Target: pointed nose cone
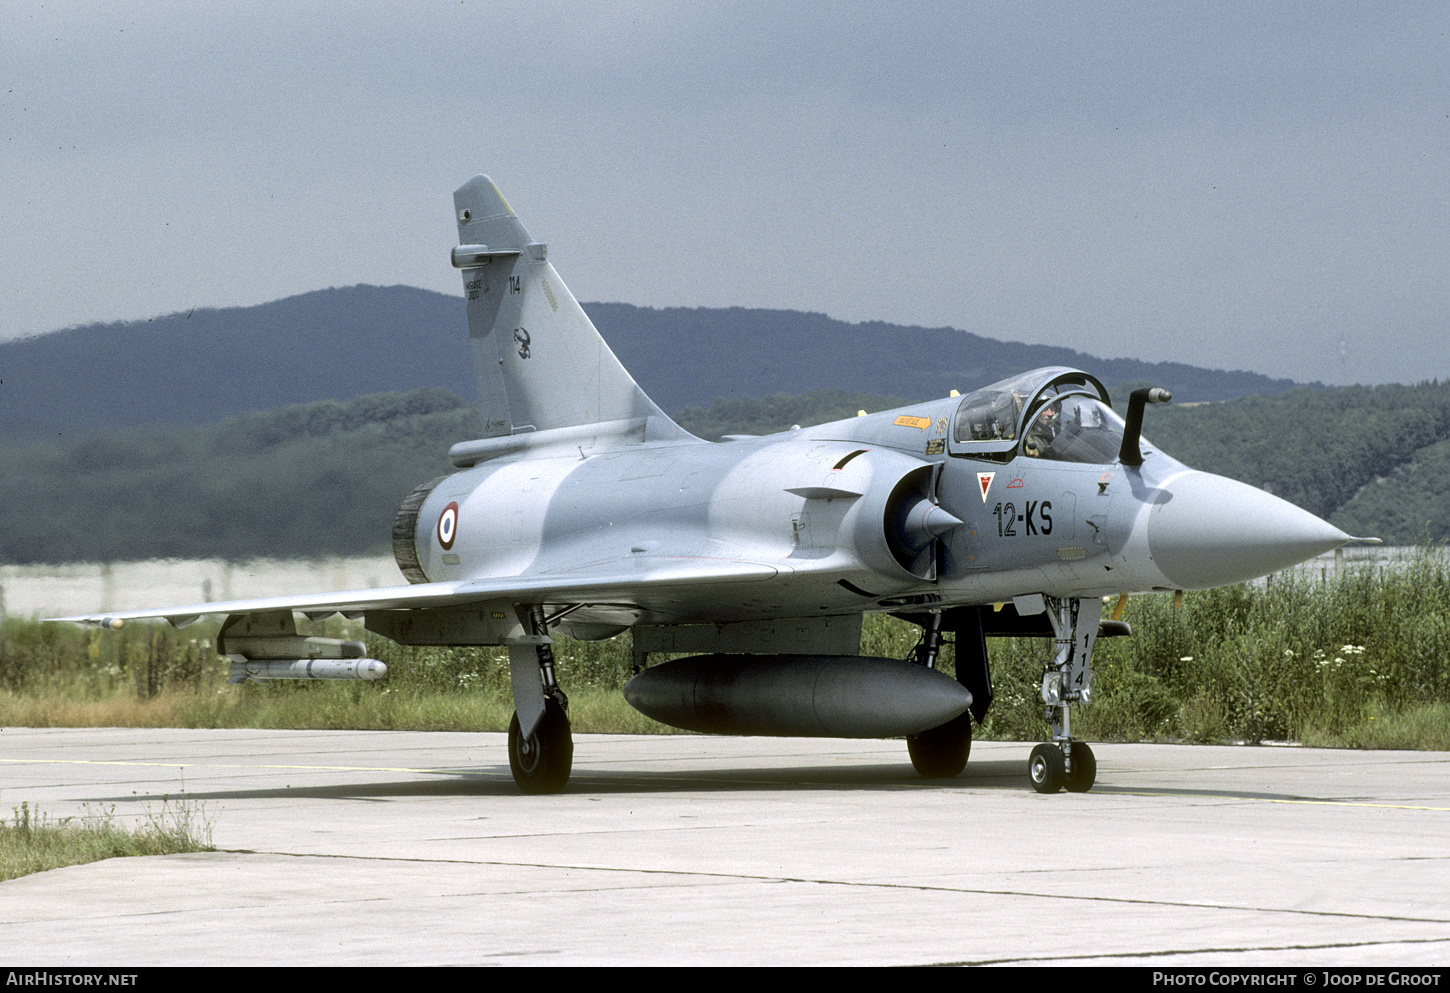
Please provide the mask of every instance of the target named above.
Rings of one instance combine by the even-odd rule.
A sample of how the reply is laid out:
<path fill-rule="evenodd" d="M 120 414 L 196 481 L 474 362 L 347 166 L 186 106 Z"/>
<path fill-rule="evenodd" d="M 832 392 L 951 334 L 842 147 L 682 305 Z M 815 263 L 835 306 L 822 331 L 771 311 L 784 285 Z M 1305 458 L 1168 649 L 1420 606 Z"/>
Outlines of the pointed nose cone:
<path fill-rule="evenodd" d="M 1169 481 L 1150 511 L 1147 526 L 1149 549 L 1158 570 L 1178 589 L 1210 588 L 1251 580 L 1299 563 L 1349 541 L 1351 537 L 1317 516 L 1259 489 L 1226 478 L 1202 472 L 1190 472 Z"/>

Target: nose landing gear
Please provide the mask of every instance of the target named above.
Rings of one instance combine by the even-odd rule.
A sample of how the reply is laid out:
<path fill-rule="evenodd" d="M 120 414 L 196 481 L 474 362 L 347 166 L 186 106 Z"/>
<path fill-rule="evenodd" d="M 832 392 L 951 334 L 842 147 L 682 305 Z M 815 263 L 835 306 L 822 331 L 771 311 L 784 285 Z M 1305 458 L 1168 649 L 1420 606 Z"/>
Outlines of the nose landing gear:
<path fill-rule="evenodd" d="M 1046 708 L 1046 719 L 1052 730 L 1052 741 L 1036 745 L 1029 758 L 1028 775 L 1032 788 L 1039 793 L 1052 794 L 1064 788 L 1070 792 L 1087 792 L 1096 780 L 1096 759 L 1088 744 L 1071 738 L 1069 709 L 1072 704 L 1090 704 L 1092 699 L 1091 653 L 1098 634 L 1103 603 L 1096 598 L 1061 600 L 1045 597 L 1049 619 L 1056 634 L 1057 653 L 1045 670 L 1041 692 Z"/>
<path fill-rule="evenodd" d="M 1034 790 L 1040 793 L 1051 794 L 1065 788 L 1068 792 L 1087 792 L 1095 782 L 1096 764 L 1094 753 L 1085 742 L 1072 741 L 1065 755 L 1063 747 L 1056 742 L 1039 744 L 1033 750 L 1029 759 L 1028 768 L 1029 779 Z M 1072 770 L 1069 774 L 1069 755 Z"/>

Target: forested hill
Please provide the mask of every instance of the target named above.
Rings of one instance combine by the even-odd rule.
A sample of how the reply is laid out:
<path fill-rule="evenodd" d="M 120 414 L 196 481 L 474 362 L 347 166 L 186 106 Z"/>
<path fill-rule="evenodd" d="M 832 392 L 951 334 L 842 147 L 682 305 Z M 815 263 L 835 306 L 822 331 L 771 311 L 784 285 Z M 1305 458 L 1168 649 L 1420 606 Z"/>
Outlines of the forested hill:
<path fill-rule="evenodd" d="M 342 400 L 375 393 L 439 386 L 470 400 L 476 395 L 462 298 L 408 287 L 359 286 L 324 290 L 247 308 L 202 308 L 145 321 L 91 325 L 0 344 L 0 436 L 52 437 L 68 432 L 143 424 L 206 424 L 243 413 L 326 399 Z M 972 389 L 1036 366 L 1061 364 L 1085 368 L 1109 385 L 1148 380 L 1189 401 L 1281 393 L 1295 384 L 1250 373 L 1213 371 L 1180 364 L 1150 364 L 1127 359 L 1099 359 L 1065 348 L 997 341 L 961 330 L 914 328 L 882 323 L 848 324 L 819 314 L 749 309 L 649 309 L 611 302 L 584 305 L 618 356 L 648 393 L 668 412 L 731 398 L 836 389 L 918 400 Z"/>
<path fill-rule="evenodd" d="M 1450 383 L 1430 382 L 1413 386 L 1389 385 L 1335 389 L 1299 388 L 1275 397 L 1248 397 L 1220 403 L 1153 405 L 1146 410 L 1143 431 L 1152 444 L 1191 467 L 1237 479 L 1268 490 L 1328 520 L 1355 536 L 1378 537 L 1391 544 L 1450 541 Z M 691 407 L 680 413 L 681 424 L 701 437 L 715 438 L 728 433 L 765 433 L 852 415 L 856 409 L 878 410 L 902 404 L 902 399 L 826 391 L 800 396 L 782 395 L 717 402 L 708 409 Z"/>
<path fill-rule="evenodd" d="M 1175 363 L 1149 363 L 1131 359 L 1103 359 L 1067 348 L 1000 341 L 957 329 L 909 327 L 879 322 L 849 324 L 817 313 L 737 308 L 645 308 L 603 302 L 585 307 L 624 365 L 667 412 L 724 400 L 835 389 L 901 397 L 909 402 L 945 396 L 953 389 L 966 392 L 1036 367 L 1062 365 L 1089 371 L 1110 388 L 1121 383 L 1153 382 L 1187 401 L 1212 401 L 1252 395 L 1276 395 L 1296 386 L 1294 382 L 1246 372 L 1224 372 Z"/>
<path fill-rule="evenodd" d="M 200 427 L 133 428 L 30 443 L 0 438 L 0 561 L 11 563 L 136 560 L 160 557 L 244 559 L 386 552 L 396 507 L 417 484 L 451 471 L 446 452 L 452 443 L 479 435 L 478 411 L 445 389 L 432 389 L 283 408 Z M 1193 406 L 1159 405 L 1147 410 L 1144 435 L 1163 450 L 1193 466 L 1267 487 L 1357 535 L 1377 536 L 1396 544 L 1450 539 L 1450 383 L 1292 392 L 1282 396 Z M 759 433 L 850 416 L 857 410 L 895 407 L 895 398 L 823 390 L 805 395 L 730 400 L 682 412 L 681 423 L 698 434 Z"/>
<path fill-rule="evenodd" d="M 383 392 L 440 386 L 460 396 L 476 396 L 461 298 L 407 287 L 356 287 L 318 291 L 247 308 L 202 308 L 149 320 L 88 325 L 0 344 L 0 434 L 19 437 L 146 424 L 207 424 L 243 413 L 324 399 L 344 399 Z"/>
<path fill-rule="evenodd" d="M 1450 540 L 1450 382 L 1428 382 L 1414 386 L 1392 385 L 1313 390 L 1299 389 L 1273 398 L 1245 398 L 1226 403 L 1186 407 L 1172 404 L 1150 408 L 1145 415 L 1144 435 L 1186 464 L 1260 486 L 1328 520 L 1352 535 L 1379 537 L 1392 544 Z"/>
<path fill-rule="evenodd" d="M 478 411 L 447 390 L 432 389 L 280 408 L 200 427 L 154 427 L 79 434 L 42 442 L 0 441 L 0 560 L 7 563 L 129 561 L 157 558 L 302 558 L 331 554 L 373 554 L 388 550 L 393 517 L 403 498 L 418 484 L 454 470 L 446 457 L 450 443 L 480 434 Z"/>

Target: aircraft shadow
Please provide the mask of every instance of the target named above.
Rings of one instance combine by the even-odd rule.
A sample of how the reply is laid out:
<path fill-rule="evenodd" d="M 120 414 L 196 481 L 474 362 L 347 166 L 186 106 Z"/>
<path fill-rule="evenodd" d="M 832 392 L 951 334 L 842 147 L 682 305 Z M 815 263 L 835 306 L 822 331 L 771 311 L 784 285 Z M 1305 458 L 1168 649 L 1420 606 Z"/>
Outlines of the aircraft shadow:
<path fill-rule="evenodd" d="M 1001 760 L 972 763 L 956 778 L 929 780 L 919 777 L 909 765 L 796 766 L 785 768 L 740 768 L 701 770 L 666 769 L 615 771 L 576 771 L 563 795 L 590 795 L 701 792 L 821 791 L 956 789 L 1024 789 L 1026 785 L 1024 761 Z M 438 779 L 252 789 L 194 790 L 169 794 L 90 797 L 86 802 L 113 804 L 155 803 L 161 798 L 201 802 L 256 799 L 316 799 L 385 801 L 396 799 L 459 796 L 496 796 L 523 799 L 507 766 L 437 773 Z"/>

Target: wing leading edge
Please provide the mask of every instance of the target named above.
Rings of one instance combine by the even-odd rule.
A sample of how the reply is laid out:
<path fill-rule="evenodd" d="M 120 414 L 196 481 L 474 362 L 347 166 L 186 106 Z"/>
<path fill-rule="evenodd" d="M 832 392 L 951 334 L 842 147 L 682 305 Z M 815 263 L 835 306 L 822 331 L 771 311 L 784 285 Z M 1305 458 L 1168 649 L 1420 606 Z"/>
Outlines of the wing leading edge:
<path fill-rule="evenodd" d="M 206 615 L 298 611 L 317 619 L 333 613 L 356 614 L 371 610 L 421 609 L 463 605 L 483 601 L 510 600 L 516 602 L 587 602 L 606 599 L 612 602 L 648 601 L 651 592 L 710 585 L 767 581 L 792 570 L 787 566 L 739 560 L 681 556 L 661 562 L 657 559 L 642 568 L 623 568 L 615 561 L 568 573 L 460 580 L 313 594 L 300 594 L 121 611 L 49 619 L 115 628 L 126 620 L 163 619 L 180 628 Z"/>

